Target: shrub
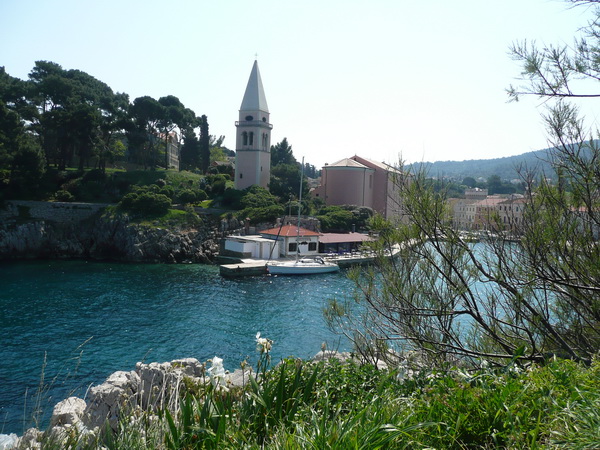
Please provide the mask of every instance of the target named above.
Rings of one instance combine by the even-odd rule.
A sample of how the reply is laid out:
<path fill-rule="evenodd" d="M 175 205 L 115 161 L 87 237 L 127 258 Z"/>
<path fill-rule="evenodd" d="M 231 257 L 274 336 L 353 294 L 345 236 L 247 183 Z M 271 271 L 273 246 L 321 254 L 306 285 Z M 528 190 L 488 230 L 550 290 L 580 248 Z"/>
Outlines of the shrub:
<path fill-rule="evenodd" d="M 250 219 L 251 223 L 275 222 L 277 218 L 283 216 L 284 212 L 284 208 L 279 205 L 272 205 L 270 206 L 254 208 L 247 208 L 241 211 L 238 217 L 242 220 L 246 218 Z"/>
<path fill-rule="evenodd" d="M 193 190 L 189 189 L 183 189 L 183 190 L 179 192 L 178 197 L 180 203 L 187 204 L 196 202 L 198 199 L 197 193 Z"/>
<path fill-rule="evenodd" d="M 341 232 L 350 231 L 354 222 L 354 216 L 351 211 L 349 211 L 340 207 L 329 207 L 324 214 L 317 216 L 321 223 L 321 227 L 323 231 L 336 232 Z"/>
<path fill-rule="evenodd" d="M 71 202 L 75 200 L 75 198 L 69 191 L 65 190 L 60 190 L 55 193 L 53 197 L 55 201 L 64 202 Z"/>
<path fill-rule="evenodd" d="M 226 188 L 226 181 L 222 179 L 219 179 L 214 182 L 211 186 L 212 193 L 215 195 L 219 195 L 224 193 Z"/>
<path fill-rule="evenodd" d="M 122 210 L 143 216 L 159 216 L 167 213 L 171 205 L 171 200 L 166 195 L 150 192 L 133 192 L 124 196 L 119 205 Z"/>
<path fill-rule="evenodd" d="M 232 209 L 240 209 L 242 208 L 241 204 L 241 200 L 244 195 L 244 191 L 237 190 L 232 188 L 228 188 L 224 191 L 221 202 L 223 206 L 226 206 Z"/>
<path fill-rule="evenodd" d="M 161 187 L 158 193 L 162 194 L 172 199 L 174 198 L 175 194 L 175 190 L 172 186 L 166 185 L 162 187 Z"/>

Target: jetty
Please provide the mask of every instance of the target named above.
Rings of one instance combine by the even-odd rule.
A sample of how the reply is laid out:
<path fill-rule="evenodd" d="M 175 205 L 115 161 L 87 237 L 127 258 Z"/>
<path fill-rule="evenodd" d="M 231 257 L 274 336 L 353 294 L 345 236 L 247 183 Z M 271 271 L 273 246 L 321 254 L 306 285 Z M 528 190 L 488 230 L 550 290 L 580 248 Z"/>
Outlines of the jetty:
<path fill-rule="evenodd" d="M 240 259 L 239 262 L 220 265 L 220 275 L 229 278 L 249 276 L 258 276 L 267 274 L 266 264 L 268 260 L 246 259 Z"/>

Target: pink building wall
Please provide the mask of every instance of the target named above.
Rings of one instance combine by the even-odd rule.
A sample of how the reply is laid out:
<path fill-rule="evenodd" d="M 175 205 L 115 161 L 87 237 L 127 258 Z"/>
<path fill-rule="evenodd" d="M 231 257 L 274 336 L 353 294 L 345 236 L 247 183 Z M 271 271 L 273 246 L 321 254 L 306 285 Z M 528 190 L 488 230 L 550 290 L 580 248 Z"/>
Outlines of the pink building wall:
<path fill-rule="evenodd" d="M 322 198 L 327 205 L 358 205 L 372 207 L 373 201 L 373 180 L 374 170 L 360 164 L 344 165 L 346 160 L 343 160 L 338 163 L 323 167 L 322 174 L 321 185 L 312 192 L 314 196 Z"/>

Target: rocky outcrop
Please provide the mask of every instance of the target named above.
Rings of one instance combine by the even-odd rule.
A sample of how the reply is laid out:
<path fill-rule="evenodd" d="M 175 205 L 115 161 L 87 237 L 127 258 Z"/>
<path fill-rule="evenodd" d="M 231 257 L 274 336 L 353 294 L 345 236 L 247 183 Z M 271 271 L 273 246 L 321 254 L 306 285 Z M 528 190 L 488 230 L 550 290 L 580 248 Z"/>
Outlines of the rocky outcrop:
<path fill-rule="evenodd" d="M 75 436 L 79 444 L 98 442 L 105 433 L 116 432 L 119 428 L 119 422 L 142 412 L 157 413 L 162 410 L 178 411 L 181 395 L 189 390 L 200 387 L 212 382 L 214 387 L 219 387 L 215 383 L 216 374 L 211 372 L 218 363 L 222 369 L 222 359 L 215 357 L 212 361 L 212 368 L 207 369 L 205 364 L 194 358 L 187 358 L 161 363 L 137 363 L 135 370 L 129 372 L 119 371 L 112 374 L 102 384 L 91 387 L 88 393 L 87 401 L 76 397 L 67 398 L 54 407 L 49 427 L 44 431 L 33 428 L 26 431 L 23 436 L 9 435 L 0 435 L 0 444 L 4 443 L 6 448 L 20 448 L 35 449 L 42 448 L 44 443 L 50 442 L 58 448 Z M 248 384 L 251 375 L 260 377 L 248 367 L 238 369 L 231 373 L 223 371 L 221 388 L 228 389 L 234 386 L 243 386 Z M 367 362 L 347 352 L 340 353 L 336 351 L 325 350 L 316 354 L 312 360 L 316 362 L 335 360 L 342 362 L 353 361 L 359 363 Z M 384 362 L 377 360 L 376 365 L 381 369 L 388 368 Z"/>
<path fill-rule="evenodd" d="M 167 229 L 128 223 L 126 218 L 114 218 L 97 216 L 75 223 L 44 220 L 29 220 L 23 223 L 7 221 L 0 224 L 0 259 L 50 258 L 55 259 L 83 258 L 88 259 L 104 259 L 133 262 L 165 262 L 169 263 L 188 262 L 211 263 L 218 254 L 220 237 L 210 224 L 204 222 L 196 229 Z"/>
<path fill-rule="evenodd" d="M 54 408 L 48 429 L 43 432 L 34 428 L 28 429 L 20 439 L 15 435 L 4 435 L 8 448 L 42 448 L 42 442 L 51 442 L 60 447 L 61 442 L 66 442 L 70 436 L 77 435 L 78 442 L 92 442 L 100 436 L 100 430 L 117 431 L 120 420 L 138 411 L 156 412 L 165 409 L 177 411 L 182 393 L 190 386 L 199 386 L 210 382 L 205 365 L 194 358 L 185 358 L 163 363 L 137 363 L 135 370 L 130 372 L 118 371 L 109 376 L 105 382 L 90 389 L 87 401 L 76 397 L 71 397 L 57 404 Z M 226 385 L 241 385 L 248 382 L 250 370 L 243 372 L 239 369 L 232 374 L 226 373 Z"/>

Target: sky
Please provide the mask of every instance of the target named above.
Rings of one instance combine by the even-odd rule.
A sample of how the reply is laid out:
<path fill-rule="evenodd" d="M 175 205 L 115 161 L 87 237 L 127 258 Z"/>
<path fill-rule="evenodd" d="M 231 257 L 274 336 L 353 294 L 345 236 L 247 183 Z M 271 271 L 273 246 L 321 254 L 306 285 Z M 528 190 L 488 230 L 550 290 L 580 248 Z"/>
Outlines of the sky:
<path fill-rule="evenodd" d="M 290 1 L 286 0 L 0 0 L 0 63 L 11 76 L 26 79 L 37 60 L 53 61 L 66 69 L 79 69 L 108 84 L 116 92 L 128 93 L 131 101 L 146 94 L 156 99 L 172 94 L 198 115 L 207 115 L 210 135 L 225 136 L 224 146 L 235 150 L 235 123 L 254 60 L 258 63 L 273 125 L 271 144 L 287 138 L 295 157 L 319 168 L 354 155 L 388 163 L 501 158 L 549 147 L 541 115 L 545 105 L 532 97 L 509 103 L 506 88 L 517 83 L 522 68 L 508 55 L 511 44 L 525 40 L 536 41 L 538 45 L 571 44 L 579 29 L 590 21 L 593 11 L 586 7 L 571 8 L 564 0 L 317 0 Z M 588 119 L 596 120 L 594 106 L 587 104 L 584 111 Z"/>

